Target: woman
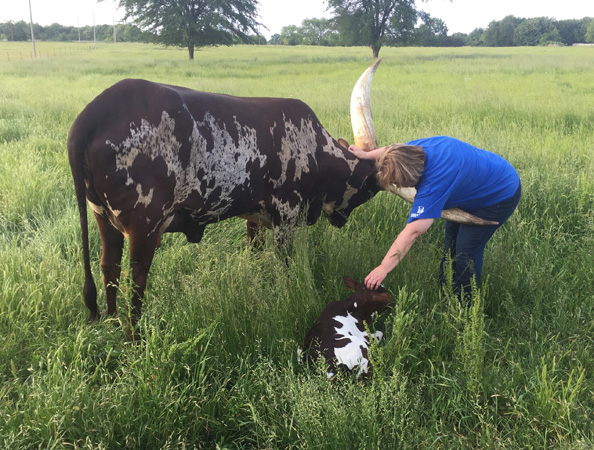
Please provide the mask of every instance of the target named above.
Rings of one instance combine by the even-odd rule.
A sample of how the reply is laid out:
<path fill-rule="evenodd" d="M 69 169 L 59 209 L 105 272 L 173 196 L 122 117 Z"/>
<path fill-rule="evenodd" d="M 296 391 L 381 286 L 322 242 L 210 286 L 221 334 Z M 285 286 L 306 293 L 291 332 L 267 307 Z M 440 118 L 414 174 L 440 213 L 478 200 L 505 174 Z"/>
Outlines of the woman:
<path fill-rule="evenodd" d="M 358 158 L 376 160 L 378 182 L 381 187 L 388 190 L 391 184 L 397 187 L 415 187 L 417 191 L 406 226 L 398 235 L 379 266 L 370 272 L 365 279 L 366 287 L 374 290 L 405 256 L 417 238 L 426 232 L 435 220 L 441 216 L 442 210 L 456 207 L 486 220 L 495 221 L 498 225 L 479 226 L 462 224 L 446 221 L 445 228 L 445 253 L 440 266 L 440 278 L 442 282 L 444 266 L 448 252 L 453 260 L 455 293 L 460 296 L 469 291 L 473 275 L 479 283 L 481 276 L 484 247 L 493 234 L 511 215 L 516 208 L 521 195 L 520 179 L 512 165 L 499 155 L 474 147 L 469 144 L 447 136 L 439 136 L 411 141 L 406 144 L 396 144 L 366 152 L 353 145 L 348 149 Z"/>

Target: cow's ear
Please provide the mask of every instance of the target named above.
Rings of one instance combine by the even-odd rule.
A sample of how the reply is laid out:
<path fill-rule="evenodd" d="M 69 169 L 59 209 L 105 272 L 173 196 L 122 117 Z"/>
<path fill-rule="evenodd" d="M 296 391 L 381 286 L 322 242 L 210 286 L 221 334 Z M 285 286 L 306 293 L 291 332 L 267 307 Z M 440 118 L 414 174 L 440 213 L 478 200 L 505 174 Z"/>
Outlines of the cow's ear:
<path fill-rule="evenodd" d="M 346 150 L 348 150 L 349 146 L 350 146 L 348 142 L 345 140 L 341 138 L 339 138 L 337 142 L 338 142 L 340 146 Z"/>
<path fill-rule="evenodd" d="M 343 276 L 343 282 L 346 287 L 354 291 L 356 288 L 358 283 L 351 278 L 347 276 Z"/>

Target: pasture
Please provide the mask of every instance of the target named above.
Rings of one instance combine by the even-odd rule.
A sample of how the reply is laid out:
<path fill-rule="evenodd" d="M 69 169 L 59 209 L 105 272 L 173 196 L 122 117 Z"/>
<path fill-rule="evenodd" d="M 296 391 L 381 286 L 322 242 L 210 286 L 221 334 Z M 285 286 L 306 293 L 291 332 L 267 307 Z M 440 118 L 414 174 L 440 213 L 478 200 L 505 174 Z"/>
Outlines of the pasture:
<path fill-rule="evenodd" d="M 200 245 L 188 244 L 182 235 L 166 234 L 152 266 L 140 326 L 144 339 L 141 345 L 125 342 L 125 329 L 112 320 L 86 325 L 87 310 L 82 302 L 83 269 L 78 214 L 66 151 L 67 130 L 83 107 L 104 89 L 123 78 L 135 77 L 231 95 L 297 97 L 309 104 L 333 137 L 352 140 L 349 112 L 350 91 L 358 77 L 371 62 L 368 48 L 258 47 L 243 46 L 201 50 L 192 64 L 184 51 L 147 45 L 103 44 L 96 50 L 26 60 L 0 60 L 0 448 L 7 449 L 42 448 L 369 449 L 407 448 L 582 449 L 594 447 L 594 54 L 591 48 L 385 48 L 370 94 L 378 140 L 381 145 L 445 133 L 502 155 L 516 167 L 522 180 L 523 196 L 517 211 L 490 242 L 485 255 L 484 278 L 470 310 L 461 310 L 448 292 L 441 294 L 436 280 L 443 239 L 443 223 L 437 222 L 385 281 L 393 302 L 372 326 L 383 331 L 385 339 L 372 351 L 373 377 L 367 384 L 345 376 L 328 382 L 323 367 L 309 369 L 298 363 L 297 351 L 306 333 L 328 302 L 349 296 L 341 277 L 346 274 L 359 281 L 379 262 L 407 219 L 408 206 L 397 197 L 384 192 L 354 211 L 344 229 L 334 229 L 323 217 L 315 226 L 298 228 L 293 252 L 286 258 L 276 253 L 269 240 L 263 251 L 253 252 L 246 243 L 244 221 L 236 219 L 209 226 Z M 102 311 L 105 307 L 100 268 L 100 242 L 95 222 L 90 216 L 91 258 Z M 124 282 L 119 299 L 122 312 L 128 291 Z"/>

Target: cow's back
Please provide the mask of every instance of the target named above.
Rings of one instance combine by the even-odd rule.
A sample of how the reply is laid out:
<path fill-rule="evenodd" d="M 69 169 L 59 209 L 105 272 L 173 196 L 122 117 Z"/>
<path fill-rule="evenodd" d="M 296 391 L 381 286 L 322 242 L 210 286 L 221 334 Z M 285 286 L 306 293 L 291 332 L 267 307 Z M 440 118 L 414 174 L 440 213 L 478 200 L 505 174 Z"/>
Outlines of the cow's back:
<path fill-rule="evenodd" d="M 297 216 L 303 204 L 312 203 L 318 175 L 316 154 L 318 149 L 332 144 L 332 140 L 309 107 L 299 100 L 271 98 L 246 98 L 201 92 L 179 87 L 131 79 L 122 81 L 107 89 L 85 108 L 72 126 L 69 141 L 69 153 L 83 150 L 87 173 L 93 173 L 87 194 L 100 211 L 108 210 L 112 219 L 143 206 L 155 216 L 171 216 L 179 209 L 191 210 L 195 222 L 204 224 L 239 215 L 247 215 L 265 210 L 273 223 L 278 223 L 286 216 Z M 151 225 L 163 228 L 165 220 Z"/>

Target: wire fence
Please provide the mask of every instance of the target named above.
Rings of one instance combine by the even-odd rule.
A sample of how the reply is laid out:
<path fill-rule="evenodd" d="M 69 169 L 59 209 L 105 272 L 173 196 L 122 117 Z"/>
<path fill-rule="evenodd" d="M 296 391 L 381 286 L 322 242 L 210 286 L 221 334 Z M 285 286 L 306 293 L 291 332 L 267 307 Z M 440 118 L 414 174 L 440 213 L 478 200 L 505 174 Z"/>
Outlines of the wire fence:
<path fill-rule="evenodd" d="M 53 46 L 46 48 L 39 46 L 34 54 L 30 44 L 28 49 L 20 48 L 5 49 L 3 50 L 0 48 L 0 62 L 7 62 L 23 60 L 32 60 L 36 59 L 60 57 L 94 51 L 96 47 L 92 44 L 81 44 L 71 47 L 57 47 Z"/>

